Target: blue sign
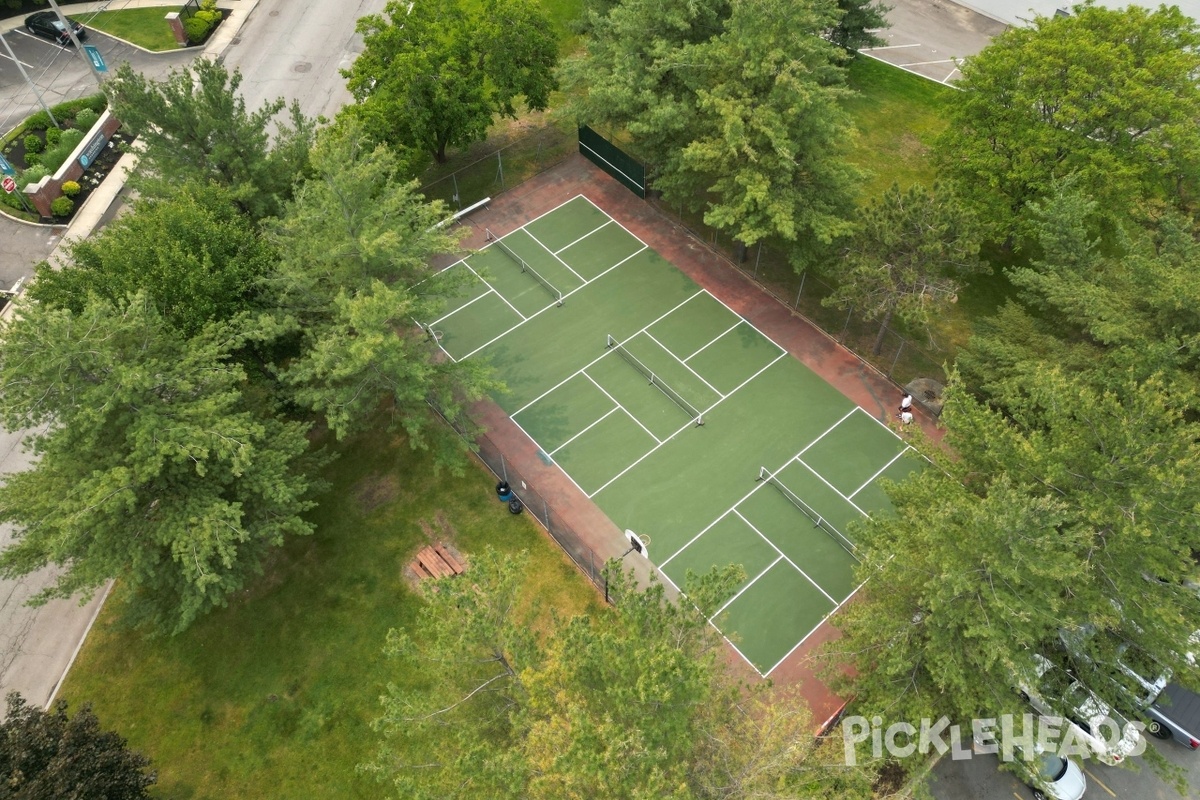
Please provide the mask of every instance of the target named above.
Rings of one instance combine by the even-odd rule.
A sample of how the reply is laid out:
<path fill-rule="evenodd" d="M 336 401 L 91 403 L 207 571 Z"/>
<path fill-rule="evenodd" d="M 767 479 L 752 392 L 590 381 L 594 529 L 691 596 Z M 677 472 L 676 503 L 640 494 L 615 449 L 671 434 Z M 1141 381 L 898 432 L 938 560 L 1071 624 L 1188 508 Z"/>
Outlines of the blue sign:
<path fill-rule="evenodd" d="M 80 165 L 86 169 L 96 158 L 102 151 L 108 140 L 102 129 L 90 140 L 78 158 Z"/>
<path fill-rule="evenodd" d="M 2 155 L 0 155 L 0 172 L 11 176 L 15 174 L 15 170 L 9 161 Z"/>
<path fill-rule="evenodd" d="M 99 72 L 107 72 L 107 66 L 98 48 L 92 45 L 84 45 L 84 49 L 93 67 Z"/>

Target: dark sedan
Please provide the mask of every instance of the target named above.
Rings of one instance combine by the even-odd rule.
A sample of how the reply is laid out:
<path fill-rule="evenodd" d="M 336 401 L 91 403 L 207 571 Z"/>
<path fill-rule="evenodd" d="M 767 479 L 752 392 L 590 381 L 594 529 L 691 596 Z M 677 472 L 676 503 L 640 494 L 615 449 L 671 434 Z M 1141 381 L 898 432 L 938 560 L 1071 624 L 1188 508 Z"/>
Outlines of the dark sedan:
<path fill-rule="evenodd" d="M 47 38 L 64 46 L 72 46 L 72 41 L 64 25 L 53 11 L 42 11 L 29 15 L 25 20 L 25 29 L 31 34 Z M 77 22 L 71 21 L 72 30 L 79 40 L 87 40 L 87 30 Z"/>

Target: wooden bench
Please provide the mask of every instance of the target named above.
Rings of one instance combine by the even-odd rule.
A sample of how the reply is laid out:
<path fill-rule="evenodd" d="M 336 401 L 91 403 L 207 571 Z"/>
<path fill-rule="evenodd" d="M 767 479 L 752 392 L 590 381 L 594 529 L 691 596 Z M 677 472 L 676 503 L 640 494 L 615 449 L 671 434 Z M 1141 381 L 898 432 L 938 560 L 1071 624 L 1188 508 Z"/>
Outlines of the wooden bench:
<path fill-rule="evenodd" d="M 444 545 L 439 543 L 422 548 L 416 555 L 416 559 L 410 564 L 410 568 L 421 578 L 429 577 L 436 578 L 454 577 L 465 572 L 465 566 L 456 558 L 452 555 Z"/>

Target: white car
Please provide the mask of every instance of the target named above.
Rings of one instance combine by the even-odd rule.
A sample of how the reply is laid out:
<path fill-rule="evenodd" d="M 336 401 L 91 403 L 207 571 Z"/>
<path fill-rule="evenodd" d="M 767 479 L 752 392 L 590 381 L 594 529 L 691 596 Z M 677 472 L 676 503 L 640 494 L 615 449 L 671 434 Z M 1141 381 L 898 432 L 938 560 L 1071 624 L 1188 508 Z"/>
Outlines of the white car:
<path fill-rule="evenodd" d="M 1019 757 L 1014 762 L 1018 774 L 1031 789 L 1034 800 L 1080 800 L 1086 792 L 1086 780 L 1080 767 L 1072 760 L 1039 749 L 1029 762 Z"/>
<path fill-rule="evenodd" d="M 1080 682 L 1040 654 L 1035 654 L 1032 680 L 1019 682 L 1017 691 L 1040 715 L 1056 717 L 1063 719 L 1074 740 L 1087 746 L 1096 759 L 1111 766 L 1119 764 L 1127 757 L 1141 753 L 1144 749 L 1139 728 L 1127 719 Z"/>

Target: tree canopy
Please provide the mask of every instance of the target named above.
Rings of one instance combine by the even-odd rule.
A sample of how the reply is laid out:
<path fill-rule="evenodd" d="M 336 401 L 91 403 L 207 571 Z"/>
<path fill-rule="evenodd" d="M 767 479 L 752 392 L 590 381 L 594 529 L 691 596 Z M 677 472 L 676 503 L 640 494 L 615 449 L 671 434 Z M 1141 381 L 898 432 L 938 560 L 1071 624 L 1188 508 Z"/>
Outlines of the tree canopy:
<path fill-rule="evenodd" d="M 836 4 L 819 0 L 804 3 L 707 0 L 700 2 L 624 0 L 611 6 L 592 5 L 586 25 L 590 32 L 584 53 L 564 63 L 563 82 L 572 97 L 564 112 L 589 125 L 628 131 L 638 152 L 650 162 L 653 184 L 667 200 L 705 211 L 705 221 L 749 245 L 771 235 L 799 245 L 811 241 L 826 245 L 848 231 L 858 173 L 838 154 L 852 135 L 852 125 L 838 103 L 849 91 L 842 86 L 842 51 L 819 35 L 839 19 Z"/>
<path fill-rule="evenodd" d="M 414 446 L 436 445 L 446 464 L 460 460 L 463 446 L 456 435 L 431 421 L 426 404 L 432 398 L 449 418 L 467 425 L 466 407 L 494 386 L 487 366 L 447 358 L 417 322 L 439 318 L 454 279 L 430 268 L 432 256 L 455 250 L 456 238 L 441 225 L 450 215 L 441 203 L 428 203 L 404 177 L 402 163 L 386 145 L 371 143 L 359 124 L 351 122 L 325 132 L 314 149 L 314 176 L 302 185 L 271 233 L 281 258 L 267 291 L 278 312 L 298 322 L 302 340 L 298 354 L 282 366 L 281 373 L 298 402 L 321 413 L 340 437 L 376 419 L 374 412 L 384 403 L 395 420 L 404 426 Z"/>
<path fill-rule="evenodd" d="M 980 271 L 978 229 L 972 215 L 958 203 L 954 196 L 935 185 L 931 191 L 917 184 L 904 191 L 895 184 L 883 195 L 857 211 L 857 231 L 848 239 L 845 262 L 828 268 L 837 271 L 838 286 L 824 302 L 844 309 L 853 308 L 866 319 L 881 321 L 873 352 L 879 354 L 893 315 L 914 326 L 928 327 L 935 312 L 956 301 L 960 278 Z"/>
<path fill-rule="evenodd" d="M 101 729 L 98 719 L 87 704 L 68 717 L 66 701 L 58 700 L 50 711 L 29 706 L 20 695 L 11 692 L 6 699 L 6 715 L 0 726 L 0 784 L 4 797 L 13 800 L 41 800 L 45 798 L 70 798 L 74 800 L 141 800 L 151 797 L 147 790 L 157 781 L 147 758 L 130 750 L 122 736 Z"/>
<path fill-rule="evenodd" d="M 1200 117 L 1200 88 L 1194 78 L 1200 71 L 1200 27 L 1176 7 L 1162 6 L 1153 11 L 1133 5 L 1119 10 L 1081 4 L 1068 16 L 1036 17 L 1030 26 L 1011 27 L 962 65 L 961 93 L 949 107 L 949 124 L 936 145 L 936 157 L 944 175 L 1001 239 L 1018 231 L 1029 203 L 1046 197 L 1054 180 L 1072 175 L 1110 220 L 1149 218 L 1160 207 L 1194 208 L 1200 155 L 1200 133 L 1193 121 Z"/>
<path fill-rule="evenodd" d="M 552 71 L 557 61 L 557 41 L 544 14 L 529 0 L 486 0 L 481 3 L 452 0 L 435 3 L 412 3 L 390 0 L 383 13 L 360 18 L 357 30 L 363 35 L 364 49 L 350 68 L 342 72 L 357 103 L 343 112 L 360 120 L 375 141 L 430 153 L 439 162 L 445 161 L 447 147 L 462 147 L 483 139 L 496 117 L 516 118 L 519 98 L 530 111 L 545 110 L 555 83 Z"/>
<path fill-rule="evenodd" d="M 145 194 L 157 196 L 171 195 L 179 182 L 216 183 L 229 189 L 237 206 L 256 220 L 279 214 L 282 203 L 290 197 L 292 184 L 306 172 L 308 155 L 315 129 L 313 122 L 304 118 L 295 102 L 286 121 L 278 119 L 286 104 L 281 98 L 251 113 L 238 91 L 243 76 L 236 70 L 231 74 L 220 62 L 202 58 L 183 68 L 175 69 L 161 82 L 149 79 L 124 62 L 105 84 L 114 113 L 138 133 L 142 147 L 134 184 Z"/>
<path fill-rule="evenodd" d="M 721 658 L 723 647 L 700 608 L 712 609 L 738 579 L 739 569 L 716 570 L 689 585 L 688 599 L 698 603 L 669 601 L 660 583 L 638 592 L 629 577 L 614 571 L 609 580 L 617 609 L 537 626 L 519 599 L 524 561 L 486 550 L 473 558 L 470 581 L 440 581 L 410 631 L 389 634 L 389 651 L 401 661 L 403 673 L 429 676 L 418 690 L 408 681 L 390 686 L 377 727 L 385 736 L 378 758 L 369 766 L 406 798 L 503 797 L 730 798 L 834 797 L 851 785 L 861 795 L 868 785 L 865 774 L 851 770 L 829 776 L 802 704 L 764 689 L 752 690 L 733 682 Z M 420 731 L 405 743 L 406 760 L 398 762 L 390 741 Z M 428 750 L 412 751 L 416 741 L 427 742 Z"/>
<path fill-rule="evenodd" d="M 117 305 L 140 290 L 145 291 L 166 323 L 185 335 L 193 335 L 211 321 L 226 320 L 255 306 L 259 289 L 258 284 L 274 264 L 274 254 L 250 220 L 237 210 L 230 190 L 217 184 L 187 183 L 166 198 L 134 201 L 133 212 L 120 217 L 93 236 L 70 244 L 67 269 L 55 269 L 47 263 L 40 264 L 28 294 L 35 300 L 79 313 L 94 295 Z"/>
<path fill-rule="evenodd" d="M 38 601 L 92 591 L 118 576 L 126 583 L 130 618 L 173 633 L 183 629 L 197 616 L 219 605 L 261 570 L 263 555 L 287 536 L 311 533 L 311 524 L 301 517 L 312 505 L 300 459 L 307 449 L 306 425 L 284 421 L 255 406 L 243 392 L 247 377 L 233 355 L 255 337 L 254 326 L 244 320 L 210 324 L 188 339 L 170 327 L 145 294 L 137 294 L 118 305 L 93 297 L 79 314 L 40 303 L 26 304 L 0 341 L 0 419 L 8 430 L 41 429 L 30 438 L 38 460 L 31 470 L 12 474 L 0 488 L 0 518 L 19 527 L 15 542 L 0 555 L 0 574 L 20 578 L 53 563 L 63 568 L 53 585 L 36 596 Z"/>

